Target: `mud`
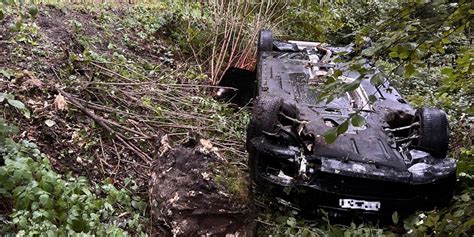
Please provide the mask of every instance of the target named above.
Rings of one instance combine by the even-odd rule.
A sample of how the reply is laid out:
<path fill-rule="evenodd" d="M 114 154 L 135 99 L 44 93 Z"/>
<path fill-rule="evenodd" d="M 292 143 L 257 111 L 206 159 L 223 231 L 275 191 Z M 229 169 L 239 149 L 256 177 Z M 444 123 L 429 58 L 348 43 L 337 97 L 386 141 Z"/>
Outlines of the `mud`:
<path fill-rule="evenodd" d="M 254 212 L 251 200 L 248 196 L 236 196 L 230 194 L 216 183 L 215 179 L 219 165 L 225 162 L 214 155 L 206 155 L 202 153 L 202 147 L 189 148 L 178 146 L 173 148 L 158 158 L 154 164 L 150 184 L 150 198 L 152 219 L 162 221 L 169 229 L 170 234 L 178 236 L 198 236 L 202 235 L 223 236 L 253 236 L 255 227 Z"/>

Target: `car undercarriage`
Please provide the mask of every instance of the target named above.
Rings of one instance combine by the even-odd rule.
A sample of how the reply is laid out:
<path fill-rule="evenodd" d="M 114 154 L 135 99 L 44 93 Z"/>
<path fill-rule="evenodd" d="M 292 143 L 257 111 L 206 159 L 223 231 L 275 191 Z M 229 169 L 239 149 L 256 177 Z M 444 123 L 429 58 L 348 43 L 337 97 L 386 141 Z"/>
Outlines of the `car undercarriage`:
<path fill-rule="evenodd" d="M 263 30 L 260 34 L 257 63 L 257 96 L 254 101 L 252 117 L 247 130 L 247 146 L 251 176 L 258 188 L 272 193 L 301 207 L 306 212 L 314 212 L 320 208 L 328 210 L 335 217 L 360 215 L 390 215 L 394 212 L 407 213 L 420 209 L 429 209 L 447 204 L 453 196 L 456 168 L 454 159 L 447 158 L 449 128 L 446 113 L 435 108 L 412 108 L 386 79 L 380 86 L 373 86 L 370 80 L 373 75 L 366 75 L 357 88 L 347 92 L 339 92 L 334 88 L 334 98 L 328 103 L 320 98 L 328 76 L 338 70 L 344 72 L 337 79 L 348 85 L 360 76 L 357 71 L 351 71 L 341 56 L 341 52 L 351 53 L 351 47 L 334 47 L 320 43 L 295 41 L 282 42 L 273 40 L 271 32 Z M 339 136 L 334 143 L 329 144 L 324 141 L 324 133 L 346 123 L 347 131 Z M 356 114 L 362 116 L 367 122 L 359 127 L 347 122 Z M 374 67 L 367 62 L 366 67 Z"/>

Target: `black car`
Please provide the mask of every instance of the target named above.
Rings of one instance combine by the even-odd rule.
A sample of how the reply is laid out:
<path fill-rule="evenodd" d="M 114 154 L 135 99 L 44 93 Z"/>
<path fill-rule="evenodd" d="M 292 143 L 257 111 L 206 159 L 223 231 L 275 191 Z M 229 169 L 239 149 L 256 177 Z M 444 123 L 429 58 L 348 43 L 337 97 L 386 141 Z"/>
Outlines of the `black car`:
<path fill-rule="evenodd" d="M 308 213 L 321 209 L 325 210 L 332 216 L 390 216 L 396 211 L 401 214 L 418 210 L 429 209 L 447 204 L 453 196 L 456 171 L 456 161 L 447 157 L 449 128 L 446 114 L 437 108 L 412 108 L 386 80 L 378 87 L 371 84 L 369 75 L 365 77 L 358 88 L 350 92 L 340 94 L 329 103 L 318 100 L 327 76 L 336 70 L 345 72 L 338 79 L 350 83 L 360 76 L 357 72 L 349 70 L 347 64 L 336 59 L 344 52 L 352 52 L 349 47 L 333 47 L 318 43 L 293 41 L 284 42 L 273 40 L 271 31 L 262 30 L 259 37 L 256 77 L 257 87 L 252 116 L 247 129 L 247 145 L 251 177 L 259 189 L 269 192 L 295 204 Z M 327 144 L 322 134 L 348 120 L 355 112 L 365 118 L 365 125 L 357 127 L 350 124 L 346 132 L 338 137 L 334 143 Z"/>

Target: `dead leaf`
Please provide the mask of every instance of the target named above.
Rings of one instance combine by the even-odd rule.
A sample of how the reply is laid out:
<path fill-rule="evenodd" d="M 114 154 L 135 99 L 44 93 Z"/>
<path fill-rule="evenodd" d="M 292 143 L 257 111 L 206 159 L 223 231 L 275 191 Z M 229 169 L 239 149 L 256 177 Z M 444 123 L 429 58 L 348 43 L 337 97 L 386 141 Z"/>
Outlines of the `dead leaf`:
<path fill-rule="evenodd" d="M 212 150 L 213 146 L 211 142 L 208 140 L 204 139 L 200 139 L 200 142 L 201 144 L 205 150 L 210 150 L 208 151 Z"/>
<path fill-rule="evenodd" d="M 172 148 L 169 141 L 168 135 L 165 135 L 161 138 L 160 143 L 161 145 L 159 149 L 160 155 L 161 156 L 165 153 Z"/>
<path fill-rule="evenodd" d="M 218 158 L 221 160 L 225 160 L 219 152 L 219 150 L 218 148 L 213 146 L 210 140 L 202 139 L 200 139 L 200 143 L 202 147 L 199 148 L 199 151 L 204 154 L 208 154 L 212 153 Z"/>
<path fill-rule="evenodd" d="M 67 103 L 64 97 L 60 94 L 58 94 L 55 98 L 54 103 L 53 103 L 57 109 L 63 111 L 61 110 L 66 110 L 67 108 Z"/>
<path fill-rule="evenodd" d="M 31 88 L 33 87 L 42 88 L 43 86 L 43 84 L 32 72 L 25 70 L 23 72 L 28 78 L 24 83 L 27 87 Z"/>

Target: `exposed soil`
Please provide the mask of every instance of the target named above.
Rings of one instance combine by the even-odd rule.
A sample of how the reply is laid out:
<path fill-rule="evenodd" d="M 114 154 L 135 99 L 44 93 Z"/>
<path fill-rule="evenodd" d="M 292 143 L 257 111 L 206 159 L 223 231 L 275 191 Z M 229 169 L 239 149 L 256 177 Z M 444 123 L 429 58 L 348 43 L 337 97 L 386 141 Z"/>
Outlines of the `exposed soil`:
<path fill-rule="evenodd" d="M 202 146 L 191 148 L 176 146 L 161 156 L 154 162 L 150 185 L 150 197 L 153 208 L 152 215 L 158 220 L 163 220 L 174 235 L 181 236 L 200 236 L 204 235 L 221 236 L 253 236 L 255 227 L 254 210 L 249 196 L 240 197 L 227 193 L 211 178 L 216 176 L 216 170 L 212 168 L 218 165 L 223 165 L 223 161 L 214 155 L 210 154 L 204 154 Z"/>

